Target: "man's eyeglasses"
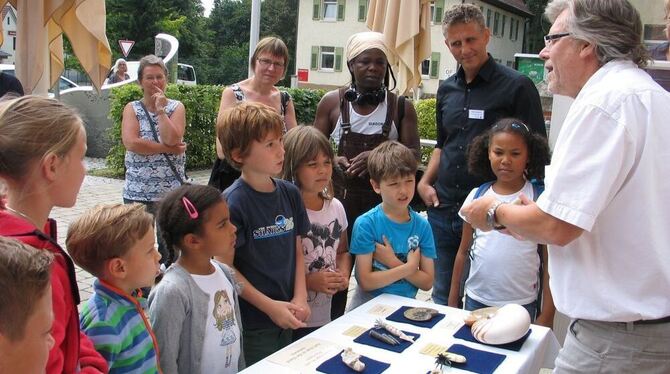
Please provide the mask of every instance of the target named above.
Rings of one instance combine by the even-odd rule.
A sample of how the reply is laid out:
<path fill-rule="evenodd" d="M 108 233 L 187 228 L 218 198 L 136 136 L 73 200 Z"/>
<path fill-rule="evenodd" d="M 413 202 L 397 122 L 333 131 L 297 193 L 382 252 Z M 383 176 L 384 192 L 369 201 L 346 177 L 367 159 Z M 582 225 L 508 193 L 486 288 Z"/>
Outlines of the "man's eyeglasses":
<path fill-rule="evenodd" d="M 543 37 L 545 44 L 545 46 L 549 46 L 552 42 L 563 37 L 571 35 L 571 33 L 569 32 L 565 32 L 561 33 L 551 34 L 546 35 Z"/>
<path fill-rule="evenodd" d="M 259 58 L 257 60 L 261 65 L 262 67 L 266 68 L 270 66 L 271 65 L 276 69 L 283 69 L 285 65 L 283 64 L 285 63 L 275 62 L 269 59 Z"/>

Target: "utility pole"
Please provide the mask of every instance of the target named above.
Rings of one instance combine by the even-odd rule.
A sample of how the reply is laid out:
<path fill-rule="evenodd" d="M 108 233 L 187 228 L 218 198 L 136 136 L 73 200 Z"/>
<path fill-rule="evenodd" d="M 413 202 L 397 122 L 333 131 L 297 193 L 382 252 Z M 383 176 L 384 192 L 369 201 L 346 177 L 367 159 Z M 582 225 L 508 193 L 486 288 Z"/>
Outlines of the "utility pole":
<path fill-rule="evenodd" d="M 249 52 L 249 64 L 248 77 L 252 77 L 253 73 L 250 60 L 255 50 L 257 44 L 259 40 L 260 17 L 261 11 L 261 0 L 252 0 L 251 16 L 250 29 Z"/>

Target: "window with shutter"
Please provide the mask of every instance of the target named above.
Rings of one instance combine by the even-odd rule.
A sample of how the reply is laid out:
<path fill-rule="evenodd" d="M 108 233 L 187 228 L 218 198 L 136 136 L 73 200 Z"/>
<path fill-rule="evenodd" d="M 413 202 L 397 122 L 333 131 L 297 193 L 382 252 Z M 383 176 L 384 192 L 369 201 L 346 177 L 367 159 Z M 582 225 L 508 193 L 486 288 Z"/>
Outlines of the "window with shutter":
<path fill-rule="evenodd" d="M 321 15 L 320 11 L 321 7 L 321 1 L 323 0 L 314 0 L 313 7 L 313 20 L 317 20 L 321 19 Z"/>
<path fill-rule="evenodd" d="M 434 23 L 438 24 L 442 22 L 442 18 L 444 14 L 444 0 L 435 0 L 434 2 L 435 6 L 434 19 Z"/>
<path fill-rule="evenodd" d="M 337 4 L 337 0 L 323 0 L 323 6 L 322 19 L 328 21 L 335 21 L 337 18 L 337 8 L 338 8 Z"/>
<path fill-rule="evenodd" d="M 320 57 L 319 59 L 320 63 L 319 70 L 334 70 L 335 64 L 335 48 L 331 47 L 322 46 L 320 49 Z"/>
<path fill-rule="evenodd" d="M 368 0 L 359 0 L 358 11 L 358 21 L 361 22 L 365 22 L 366 20 L 368 8 Z"/>
<path fill-rule="evenodd" d="M 438 78 L 439 73 L 440 57 L 440 53 L 438 52 L 432 52 L 431 54 L 430 69 L 430 78 Z"/>
<path fill-rule="evenodd" d="M 313 70 L 317 70 L 319 65 L 319 46 L 312 46 L 311 49 L 311 54 L 310 69 Z"/>
<path fill-rule="evenodd" d="M 335 50 L 335 57 L 334 70 L 338 72 L 342 71 L 343 47 L 336 47 Z"/>
<path fill-rule="evenodd" d="M 504 15 L 502 15 L 501 36 L 502 37 L 504 37 L 506 24 L 506 16 Z"/>
<path fill-rule="evenodd" d="M 337 3 L 337 21 L 344 21 L 345 17 L 345 10 L 346 0 L 338 0 Z"/>
<path fill-rule="evenodd" d="M 423 60 L 421 66 L 421 75 L 427 77 L 430 75 L 430 71 L 431 61 L 430 59 L 425 59 L 427 60 Z"/>
<path fill-rule="evenodd" d="M 515 34 L 514 39 L 515 41 L 518 40 L 519 36 L 519 20 L 517 19 L 515 23 L 516 27 L 515 28 Z"/>

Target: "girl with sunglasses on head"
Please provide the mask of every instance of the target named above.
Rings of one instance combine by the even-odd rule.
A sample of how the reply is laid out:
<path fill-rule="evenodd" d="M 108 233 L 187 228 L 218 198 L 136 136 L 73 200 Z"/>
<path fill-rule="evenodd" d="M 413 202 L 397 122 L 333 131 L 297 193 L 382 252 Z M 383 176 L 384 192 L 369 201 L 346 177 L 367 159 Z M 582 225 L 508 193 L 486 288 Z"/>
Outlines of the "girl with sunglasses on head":
<path fill-rule="evenodd" d="M 281 39 L 274 37 L 265 37 L 259 41 L 250 60 L 250 65 L 254 73 L 252 77 L 231 85 L 223 90 L 219 108 L 219 116 L 227 109 L 234 107 L 238 102 L 246 101 L 262 103 L 274 109 L 282 116 L 284 123 L 284 133 L 297 125 L 294 105 L 288 92 L 281 91 L 274 86 L 285 77 L 289 61 L 288 49 Z M 217 188 L 222 191 L 232 184 L 241 175 L 239 170 L 235 169 L 225 158 L 220 143 L 217 138 L 216 145 L 217 155 L 208 184 Z"/>
<path fill-rule="evenodd" d="M 495 230 L 486 232 L 475 230 L 466 221 L 463 226 L 462 238 L 455 262 L 448 305 L 458 307 L 460 295 L 465 294 L 464 309 L 471 310 L 514 303 L 524 306 L 535 323 L 551 327 L 555 310 L 549 289 L 546 259 L 546 246 L 526 240 L 520 240 L 500 232 L 504 227 L 495 224 L 495 205 L 489 214 Z M 546 139 L 535 133 L 531 133 L 526 125 L 518 119 L 507 118 L 497 121 L 491 129 L 474 139 L 468 150 L 468 166 L 470 173 L 491 181 L 473 189 L 466 198 L 464 206 L 480 196 L 493 195 L 501 202 L 512 203 L 523 195 L 535 201 L 543 189 L 539 181 L 544 177 L 544 167 L 550 161 L 549 149 Z M 469 275 L 463 273 L 468 259 L 470 263 Z M 542 299 L 541 310 L 538 303 Z"/>
<path fill-rule="evenodd" d="M 230 214 L 227 203 L 218 190 L 210 186 L 194 185 L 184 185 L 167 194 L 160 204 L 157 220 L 168 251 L 178 260 L 167 269 L 161 280 L 149 295 L 149 311 L 151 323 L 160 349 L 160 365 L 165 373 L 235 373 L 244 368 L 241 339 L 242 330 L 238 299 L 241 285 L 236 282 L 232 269 L 224 264 L 212 259 L 215 255 L 232 263 L 236 238 L 236 228 L 230 220 Z"/>

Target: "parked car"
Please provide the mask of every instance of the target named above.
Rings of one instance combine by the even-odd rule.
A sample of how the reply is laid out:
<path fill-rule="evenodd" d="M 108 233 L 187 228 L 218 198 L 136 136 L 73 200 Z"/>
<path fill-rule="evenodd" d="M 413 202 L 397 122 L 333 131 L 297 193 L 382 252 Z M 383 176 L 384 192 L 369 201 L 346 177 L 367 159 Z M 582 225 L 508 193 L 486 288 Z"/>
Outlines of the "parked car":
<path fill-rule="evenodd" d="M 60 91 L 72 88 L 79 87 L 79 85 L 64 76 L 60 76 L 59 87 Z M 0 64 L 0 70 L 11 75 L 15 76 L 15 65 L 9 64 Z M 48 91 L 52 94 L 52 89 Z"/>

